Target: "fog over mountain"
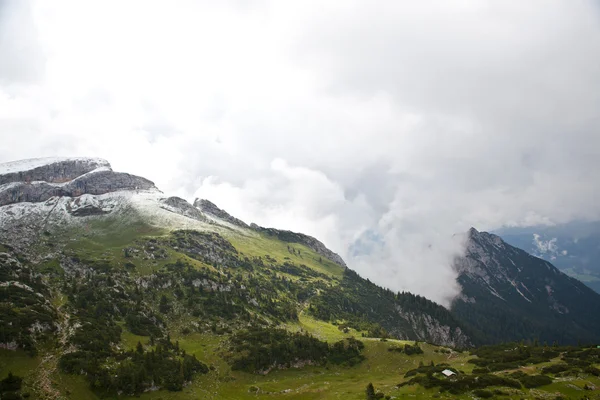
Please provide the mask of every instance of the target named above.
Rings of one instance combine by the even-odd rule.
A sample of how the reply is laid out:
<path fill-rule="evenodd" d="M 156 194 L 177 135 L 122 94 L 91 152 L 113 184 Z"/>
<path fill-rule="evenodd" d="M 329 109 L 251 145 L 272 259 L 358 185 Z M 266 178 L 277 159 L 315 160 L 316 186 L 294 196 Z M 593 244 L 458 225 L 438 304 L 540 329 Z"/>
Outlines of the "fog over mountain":
<path fill-rule="evenodd" d="M 473 226 L 480 230 L 600 219 L 600 143 L 598 110 L 600 106 L 600 7 L 593 1 L 438 1 L 426 2 L 306 1 L 302 2 L 258 1 L 106 2 L 61 1 L 55 2 L 3 0 L 0 9 L 0 162 L 46 156 L 91 156 L 109 159 L 114 169 L 147 177 L 166 193 L 188 199 L 205 198 L 247 223 L 293 230 L 317 237 L 364 277 L 395 290 L 410 290 L 447 305 L 458 290 L 450 260 L 463 251 L 461 233 Z"/>

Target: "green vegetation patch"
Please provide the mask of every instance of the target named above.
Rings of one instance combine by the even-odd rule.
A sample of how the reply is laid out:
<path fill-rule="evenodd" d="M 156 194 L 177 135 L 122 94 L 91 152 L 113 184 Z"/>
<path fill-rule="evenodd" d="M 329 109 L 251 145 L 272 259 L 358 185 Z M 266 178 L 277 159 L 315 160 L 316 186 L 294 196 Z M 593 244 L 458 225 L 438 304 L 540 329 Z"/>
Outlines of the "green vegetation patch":
<path fill-rule="evenodd" d="M 387 350 L 390 351 L 399 352 L 408 355 L 422 354 L 424 353 L 420 346 L 416 342 L 414 345 L 406 344 L 403 345 L 405 346 L 392 346 Z"/>
<path fill-rule="evenodd" d="M 519 368 L 521 366 L 547 362 L 559 356 L 560 353 L 558 348 L 543 346 L 527 346 L 523 344 L 513 343 L 496 345 L 484 346 L 472 350 L 471 354 L 478 356 L 468 361 L 478 366 L 477 372 L 488 372 Z"/>
<path fill-rule="evenodd" d="M 1 253 L 0 258 L 0 327 L 0 343 L 4 343 L 11 347 L 24 349 L 33 355 L 37 352 L 37 341 L 49 338 L 55 330 L 56 310 L 50 305 L 46 303 L 45 298 L 50 297 L 50 291 L 40 275 L 35 273 L 32 269 L 6 253 Z"/>
<path fill-rule="evenodd" d="M 0 381 L 0 399 L 7 400 L 18 400 L 22 399 L 21 392 L 23 378 L 13 374 L 9 373 L 7 377 L 1 380 Z"/>
<path fill-rule="evenodd" d="M 73 374 L 84 374 L 88 380 L 91 388 L 100 392 L 112 393 L 123 392 L 129 394 L 139 394 L 152 386 L 163 387 L 170 391 L 181 391 L 185 382 L 190 382 L 196 373 L 208 373 L 208 367 L 193 356 L 188 355 L 175 344 L 168 340 L 162 340 L 156 345 L 156 349 L 145 349 L 143 345 L 139 342 L 135 350 L 113 354 L 112 358 L 119 363 L 102 364 L 94 352 L 80 351 L 65 354 L 60 358 L 59 366 L 63 372 Z"/>
<path fill-rule="evenodd" d="M 248 330 L 238 331 L 231 336 L 230 354 L 229 359 L 233 370 L 241 370 L 249 372 L 266 372 L 273 368 L 289 368 L 294 365 L 321 364 L 328 362 L 335 364 L 355 365 L 365 358 L 360 354 L 364 346 L 362 342 L 352 338 L 345 339 L 330 345 L 326 342 L 321 341 L 306 333 L 291 333 L 283 329 L 271 328 L 253 328 Z"/>
<path fill-rule="evenodd" d="M 264 257 L 267 255 L 276 263 L 282 264 L 287 261 L 297 264 L 303 264 L 317 272 L 335 278 L 341 278 L 343 274 L 344 268 L 330 260 L 318 254 L 304 245 L 297 243 L 291 243 L 280 240 L 277 236 L 272 236 L 262 233 L 253 233 L 248 235 L 237 232 L 231 232 L 227 237 L 238 251 L 246 256 L 253 257 Z"/>
<path fill-rule="evenodd" d="M 551 384 L 554 381 L 549 376 L 543 375 L 530 375 L 526 374 L 521 371 L 518 371 L 510 374 L 511 377 L 518 380 L 522 383 L 524 387 L 529 388 L 535 388 Z"/>
<path fill-rule="evenodd" d="M 492 374 L 479 374 L 475 375 L 457 374 L 450 377 L 446 377 L 440 372 L 448 367 L 444 366 L 431 366 L 427 372 L 419 371 L 419 374 L 426 373 L 423 375 L 418 375 L 411 379 L 398 385 L 399 387 L 418 384 L 427 389 L 439 387 L 440 392 L 447 392 L 457 395 L 465 393 L 471 390 L 499 386 L 520 389 L 522 384 L 517 380 Z"/>

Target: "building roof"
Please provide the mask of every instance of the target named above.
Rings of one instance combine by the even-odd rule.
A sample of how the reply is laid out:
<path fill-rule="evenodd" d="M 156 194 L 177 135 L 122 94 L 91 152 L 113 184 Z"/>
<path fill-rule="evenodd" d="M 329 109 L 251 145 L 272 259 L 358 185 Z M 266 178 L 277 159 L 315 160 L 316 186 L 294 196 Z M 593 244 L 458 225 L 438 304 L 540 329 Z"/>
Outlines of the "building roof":
<path fill-rule="evenodd" d="M 452 371 L 448 369 L 446 369 L 442 371 L 442 375 L 443 374 L 448 377 L 454 375 L 456 375 L 455 372 Z"/>

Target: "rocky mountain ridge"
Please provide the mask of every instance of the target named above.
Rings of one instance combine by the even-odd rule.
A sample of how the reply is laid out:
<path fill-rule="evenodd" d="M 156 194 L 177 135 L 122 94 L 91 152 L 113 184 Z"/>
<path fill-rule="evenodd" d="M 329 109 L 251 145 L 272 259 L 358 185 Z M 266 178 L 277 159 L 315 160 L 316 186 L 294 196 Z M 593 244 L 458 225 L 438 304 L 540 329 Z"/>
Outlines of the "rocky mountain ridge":
<path fill-rule="evenodd" d="M 457 317 L 468 324 L 481 335 L 483 341 L 518 340 L 528 337 L 532 339 L 555 340 L 571 343 L 581 340 L 595 341 L 600 340 L 600 296 L 582 283 L 564 274 L 547 261 L 535 257 L 506 243 L 498 236 L 470 228 L 465 254 L 455 260 L 455 268 L 459 275 L 457 280 L 462 287 L 462 294 L 453 302 L 452 311 Z"/>
<path fill-rule="evenodd" d="M 224 221 L 233 225 L 243 228 L 249 228 L 249 225 L 239 219 L 232 216 L 230 214 L 216 206 L 215 204 L 208 200 L 204 199 L 198 199 L 198 198 L 194 200 L 193 206 L 200 210 L 202 213 L 207 214 L 219 220 Z"/>
<path fill-rule="evenodd" d="M 347 291 L 331 292 L 344 310 L 344 318 L 353 320 L 357 327 L 379 324 L 398 337 L 422 340 L 463 347 L 471 343 L 469 337 L 441 306 L 431 302 L 401 304 L 394 294 L 351 274 L 342 258 L 316 239 L 304 234 L 246 224 L 207 200 L 197 199 L 193 205 L 178 197 L 167 197 L 147 179 L 113 171 L 105 160 L 76 158 L 70 159 L 29 160 L 23 162 L 0 165 L 0 178 L 5 183 L 1 189 L 7 204 L 0 205 L 0 243 L 9 246 L 15 254 L 34 264 L 43 263 L 50 258 L 58 260 L 61 269 L 71 271 L 73 262 L 72 247 L 101 249 L 106 238 L 122 236 L 124 231 L 133 240 L 145 240 L 141 232 L 160 232 L 178 238 L 159 245 L 152 244 L 140 249 L 129 243 L 122 251 L 130 257 L 140 252 L 146 256 L 138 262 L 154 265 L 156 261 L 184 253 L 188 257 L 199 257 L 211 266 L 224 264 L 226 268 L 249 268 L 262 271 L 266 274 L 281 273 L 302 278 L 304 282 L 296 288 L 314 301 L 346 280 L 350 286 Z M 216 278 L 204 278 L 208 287 L 224 287 L 242 292 L 246 291 L 247 283 L 221 282 Z M 373 303 L 366 321 L 356 292 L 359 288 L 372 298 Z M 240 255 L 230 243 L 242 243 L 254 256 Z M 261 302 L 255 298 L 246 298 L 244 307 L 254 307 Z M 197 236 L 176 232 L 207 232 L 217 236 Z M 325 301 L 321 306 L 323 318 L 331 314 Z M 261 248 L 266 245 L 282 252 L 270 254 Z M 290 309 L 301 307 L 297 300 L 288 300 Z M 85 263 L 75 261 L 77 268 L 91 268 Z M 255 250 L 252 246 L 255 240 L 262 241 Z M 169 284 L 184 285 L 182 281 L 175 283 L 172 279 Z M 114 263 L 114 257 L 101 263 Z M 270 292 L 273 288 L 266 286 L 263 290 Z M 324 280 L 330 286 L 322 286 Z"/>
<path fill-rule="evenodd" d="M 91 172 L 99 168 L 105 168 L 110 169 L 110 164 L 106 160 L 98 158 L 55 158 L 50 157 L 16 161 L 0 164 L 0 185 L 13 182 L 25 182 L 44 181 L 50 183 L 63 183 L 74 179 L 89 172 Z"/>
<path fill-rule="evenodd" d="M 22 163 L 22 170 L 1 174 L 2 170 L 11 171 L 10 167 L 0 167 L 0 206 L 23 202 L 43 202 L 53 197 L 78 197 L 85 194 L 98 195 L 120 191 L 147 190 L 156 189 L 154 183 L 142 177 L 112 171 L 109 163 L 103 160 L 89 159 L 57 160 L 49 159 L 47 164 L 41 164 L 42 158 L 39 165 L 31 163 Z"/>
<path fill-rule="evenodd" d="M 245 242 L 252 243 L 255 237 L 285 243 L 290 256 L 298 257 L 302 265 L 302 256 L 293 246 L 300 245 L 314 252 L 317 265 L 327 260 L 346 270 L 345 261 L 315 238 L 300 233 L 248 224 L 232 216 L 208 200 L 196 199 L 193 205 L 178 197 L 166 197 L 148 179 L 113 171 L 106 160 L 77 158 L 73 159 L 40 159 L 0 165 L 0 217 L 0 242 L 11 246 L 32 260 L 42 259 L 47 256 L 29 251 L 46 240 L 42 232 L 62 232 L 68 237 L 70 229 L 116 221 L 123 227 L 148 224 L 169 231 L 181 229 L 215 232 L 226 237 L 243 237 Z M 409 311 L 397 305 L 395 299 L 386 300 L 385 313 L 376 315 L 384 327 L 399 337 L 433 340 L 452 345 L 465 345 L 471 332 L 478 332 L 480 342 L 495 341 L 506 337 L 517 338 L 526 331 L 539 336 L 556 336 L 568 341 L 577 335 L 583 338 L 596 339 L 598 335 L 594 331 L 600 322 L 584 316 L 582 302 L 595 307 L 598 301 L 585 286 L 561 273 L 549 263 L 526 254 L 506 244 L 497 236 L 470 229 L 464 256 L 457 258 L 455 265 L 463 291 L 451 308 L 456 320 L 437 310 L 448 321 L 441 323 L 419 309 Z M 490 332 L 498 321 L 506 318 L 516 326 L 501 332 Z M 377 286 L 367 289 L 353 282 L 349 293 L 363 291 L 365 297 Z M 360 309 L 358 299 L 354 306 L 344 311 L 344 319 Z M 52 252 L 59 253 L 66 242 L 57 242 Z M 339 301 L 347 294 L 340 292 L 338 298 L 329 298 L 328 303 Z M 457 321 L 465 321 L 471 328 L 465 330 Z M 342 309 L 349 304 L 347 299 L 338 304 Z M 490 310 L 499 315 L 490 321 Z M 555 320 L 560 322 L 561 329 L 556 328 Z M 573 333 L 564 332 L 568 325 Z M 286 271 L 297 266 L 284 266 Z M 381 301 L 372 296 L 373 303 Z"/>
<path fill-rule="evenodd" d="M 450 311 L 426 298 L 406 292 L 395 293 L 359 276 L 336 254 L 315 238 L 294 232 L 245 224 L 207 200 L 196 200 L 193 205 L 180 197 L 168 197 L 138 176 L 127 182 L 104 161 L 52 159 L 0 165 L 0 176 L 8 185 L 67 187 L 80 180 L 90 182 L 77 190 L 58 192 L 38 203 L 15 197 L 13 202 L 0 207 L 0 374 L 28 369 L 23 380 L 23 397 L 52 399 L 81 398 L 247 398 L 259 396 L 364 398 L 364 383 L 389 372 L 386 395 L 447 397 L 448 391 L 438 394 L 429 386 L 451 383 L 438 373 L 449 368 L 458 375 L 452 383 L 479 398 L 493 396 L 497 392 L 472 390 L 478 382 L 497 387 L 500 381 L 521 399 L 520 382 L 502 377 L 484 357 L 471 373 L 462 372 L 470 356 L 473 345 L 517 339 L 558 340 L 567 344 L 576 338 L 595 341 L 599 310 L 595 299 L 576 280 L 569 280 L 547 263 L 505 244 L 499 237 L 471 229 L 465 255 L 455 261 L 463 291 Z M 528 347 L 544 354 L 551 346 L 530 346 L 520 343 L 487 355 L 497 363 L 510 358 L 501 368 L 509 373 L 522 365 L 533 372 Z M 88 178 L 105 174 L 106 185 Z M 546 369 L 549 357 L 534 360 Z M 9 391 L 10 398 L 21 398 L 17 391 Z M 583 364 L 575 364 L 580 375 Z M 7 396 L 0 386 L 0 397 Z"/>

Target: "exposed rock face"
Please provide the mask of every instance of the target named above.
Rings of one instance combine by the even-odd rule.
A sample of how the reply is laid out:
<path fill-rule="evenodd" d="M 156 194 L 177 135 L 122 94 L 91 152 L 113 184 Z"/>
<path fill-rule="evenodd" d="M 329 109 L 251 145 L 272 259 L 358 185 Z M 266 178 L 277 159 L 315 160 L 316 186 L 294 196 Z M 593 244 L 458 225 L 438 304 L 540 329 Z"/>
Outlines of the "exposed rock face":
<path fill-rule="evenodd" d="M 38 166 L 30 170 L 10 172 L 0 175 L 0 181 L 5 183 L 0 187 L 0 206 L 22 202 L 43 202 L 52 197 L 61 197 L 65 196 L 76 197 L 86 194 L 99 195 L 112 192 L 127 190 L 146 190 L 155 188 L 154 183 L 144 178 L 124 173 L 113 172 L 106 161 L 80 159 L 56 161 L 45 165 Z M 11 171 L 5 165 L 0 165 L 0 171 Z"/>
<path fill-rule="evenodd" d="M 72 180 L 80 176 L 100 168 L 105 168 L 110 169 L 110 165 L 106 160 L 89 158 L 51 159 L 36 159 L 0 164 L 0 185 L 13 182 L 27 182 L 42 181 L 50 183 L 64 183 Z"/>
<path fill-rule="evenodd" d="M 71 215 L 78 217 L 92 216 L 97 215 L 102 215 L 107 214 L 111 211 L 108 211 L 98 206 L 94 205 L 84 205 L 84 206 L 71 210 L 70 211 Z"/>
<path fill-rule="evenodd" d="M 198 209 L 190 204 L 185 200 L 181 198 L 177 197 L 170 197 L 162 200 L 162 208 L 196 220 L 202 221 L 206 221 L 208 219 Z"/>
<path fill-rule="evenodd" d="M 196 199 L 193 205 L 204 213 L 222 220 L 237 226 L 245 228 L 249 228 L 249 226 L 244 222 L 230 215 L 230 214 L 216 206 L 216 205 L 208 200 L 204 199 Z"/>
<path fill-rule="evenodd" d="M 276 236 L 278 239 L 286 242 L 303 244 L 319 254 L 343 267 L 347 267 L 341 256 L 328 249 L 323 243 L 313 237 L 303 234 L 284 230 L 280 230 L 272 228 L 264 228 L 252 223 L 249 227 L 259 232 L 264 233 L 270 236 Z"/>
<path fill-rule="evenodd" d="M 452 327 L 443 324 L 438 320 L 430 315 L 423 313 L 418 313 L 406 311 L 397 306 L 398 313 L 402 318 L 406 320 L 414 332 L 415 336 L 420 340 L 457 348 L 466 348 L 472 346 L 470 338 L 462 331 L 460 327 Z"/>

